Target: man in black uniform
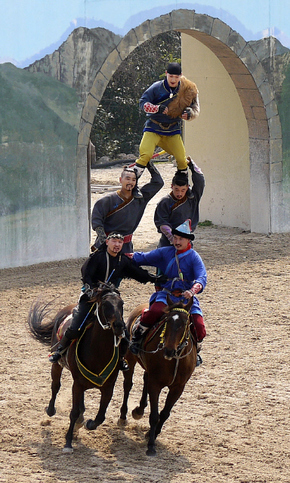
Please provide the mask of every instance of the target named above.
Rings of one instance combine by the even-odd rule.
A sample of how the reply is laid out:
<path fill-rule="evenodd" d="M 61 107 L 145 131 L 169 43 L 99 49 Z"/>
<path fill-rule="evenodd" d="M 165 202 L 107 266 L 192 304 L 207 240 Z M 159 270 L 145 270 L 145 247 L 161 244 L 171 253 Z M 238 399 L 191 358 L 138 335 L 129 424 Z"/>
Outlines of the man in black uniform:
<path fill-rule="evenodd" d="M 62 354 L 68 347 L 73 339 L 78 338 L 81 334 L 80 328 L 83 328 L 84 322 L 90 319 L 90 314 L 92 305 L 90 301 L 92 294 L 92 289 L 98 286 L 99 282 L 104 282 L 111 283 L 117 288 L 122 278 L 132 278 L 141 283 L 145 283 L 149 282 L 156 283 L 161 277 L 152 275 L 147 271 L 137 266 L 137 264 L 125 255 L 120 253 L 122 249 L 124 241 L 124 236 L 116 232 L 112 232 L 108 236 L 105 242 L 94 252 L 90 256 L 85 262 L 81 269 L 83 285 L 82 292 L 77 307 L 74 309 L 72 321 L 61 340 L 55 352 L 50 355 L 49 359 L 52 363 L 56 362 L 61 358 Z M 120 345 L 120 369 L 125 371 L 128 367 L 124 358 L 128 345 L 129 341 L 123 338 Z"/>

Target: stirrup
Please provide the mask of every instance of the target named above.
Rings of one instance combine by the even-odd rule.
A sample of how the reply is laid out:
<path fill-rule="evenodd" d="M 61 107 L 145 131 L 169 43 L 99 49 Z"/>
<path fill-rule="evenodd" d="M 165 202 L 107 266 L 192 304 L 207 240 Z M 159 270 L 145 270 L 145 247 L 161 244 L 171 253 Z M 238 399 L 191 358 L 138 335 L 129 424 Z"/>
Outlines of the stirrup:
<path fill-rule="evenodd" d="M 200 354 L 197 354 L 197 356 L 196 367 L 200 366 L 203 362 L 202 358 L 201 358 Z"/>
<path fill-rule="evenodd" d="M 128 371 L 129 370 L 129 366 L 126 359 L 125 358 L 121 358 L 120 361 L 119 365 L 119 369 L 124 372 Z"/>

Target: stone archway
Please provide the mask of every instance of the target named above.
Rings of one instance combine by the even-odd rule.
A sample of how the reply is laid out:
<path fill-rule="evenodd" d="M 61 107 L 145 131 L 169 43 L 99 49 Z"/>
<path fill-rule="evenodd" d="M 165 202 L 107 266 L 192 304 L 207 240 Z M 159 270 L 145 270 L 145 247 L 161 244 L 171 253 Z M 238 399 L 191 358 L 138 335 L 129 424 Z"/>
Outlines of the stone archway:
<path fill-rule="evenodd" d="M 82 111 L 78 141 L 78 159 L 80 169 L 87 169 L 87 151 L 94 115 L 109 81 L 121 63 L 133 50 L 144 42 L 161 33 L 171 30 L 176 30 L 193 37 L 210 49 L 223 65 L 231 78 L 241 101 L 248 128 L 249 138 L 250 168 L 250 227 L 251 231 L 265 233 L 283 231 L 283 217 L 281 208 L 282 200 L 282 138 L 280 121 L 273 91 L 267 79 L 267 75 L 258 57 L 249 44 L 236 32 L 223 22 L 207 15 L 196 14 L 194 10 L 176 10 L 152 20 L 148 20 L 130 31 L 110 54 L 97 73 L 92 87 Z M 84 214 L 83 195 L 87 190 L 87 176 L 79 176 L 78 194 L 79 204 L 79 212 Z"/>

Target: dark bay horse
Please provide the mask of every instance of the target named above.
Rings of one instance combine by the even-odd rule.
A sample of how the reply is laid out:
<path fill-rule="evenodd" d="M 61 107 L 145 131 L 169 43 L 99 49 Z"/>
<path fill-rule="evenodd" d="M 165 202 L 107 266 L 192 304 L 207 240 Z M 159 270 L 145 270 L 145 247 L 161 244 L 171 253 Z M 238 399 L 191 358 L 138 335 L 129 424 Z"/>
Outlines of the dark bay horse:
<path fill-rule="evenodd" d="M 196 366 L 197 355 L 196 344 L 191 335 L 190 328 L 190 316 L 189 312 L 193 302 L 192 297 L 186 305 L 181 303 L 175 304 L 167 297 L 168 306 L 162 319 L 164 323 L 150 330 L 150 335 L 146 337 L 138 356 L 133 355 L 129 350 L 126 357 L 131 370 L 124 373 L 124 396 L 120 414 L 119 426 L 125 425 L 128 408 L 127 404 L 130 391 L 133 385 L 132 380 L 136 361 L 140 364 L 144 370 L 142 395 L 139 405 L 132 412 L 133 419 L 139 419 L 144 415 L 144 410 L 147 405 L 147 395 L 149 395 L 150 409 L 148 440 L 147 455 L 152 456 L 156 455 L 155 442 L 156 438 L 161 431 L 163 424 L 169 417 L 172 408 L 183 392 L 185 386 Z M 126 328 L 130 331 L 138 315 L 140 315 L 145 306 L 140 304 L 129 316 Z M 159 415 L 158 408 L 159 398 L 161 391 L 165 386 L 169 389 L 164 406 Z"/>
<path fill-rule="evenodd" d="M 86 428 L 90 430 L 96 429 L 105 419 L 105 414 L 111 399 L 119 368 L 119 342 L 124 335 L 125 325 L 123 318 L 123 302 L 118 291 L 110 284 L 100 283 L 99 287 L 95 289 L 92 301 L 95 305 L 94 314 L 90 320 L 91 324 L 85 329 L 78 341 L 74 341 L 60 361 L 52 364 L 51 371 L 52 382 L 51 387 L 52 393 L 50 401 L 46 411 L 49 416 L 53 416 L 55 412 L 55 400 L 61 385 L 60 381 L 63 368 L 68 368 L 71 372 L 73 378 L 72 397 L 72 408 L 70 414 L 70 425 L 66 435 L 66 442 L 63 452 L 73 452 L 72 443 L 74 433 L 84 424 L 84 392 L 88 389 L 97 387 L 101 393 L 99 410 L 95 419 L 86 421 Z M 28 318 L 28 324 L 31 334 L 42 343 L 55 347 L 59 340 L 58 331 L 65 330 L 70 323 L 72 312 L 75 306 L 71 305 L 64 308 L 57 313 L 53 319 L 46 322 L 42 321 L 51 313 L 51 303 L 36 302 L 31 307 Z M 62 322 L 66 324 L 62 330 Z"/>

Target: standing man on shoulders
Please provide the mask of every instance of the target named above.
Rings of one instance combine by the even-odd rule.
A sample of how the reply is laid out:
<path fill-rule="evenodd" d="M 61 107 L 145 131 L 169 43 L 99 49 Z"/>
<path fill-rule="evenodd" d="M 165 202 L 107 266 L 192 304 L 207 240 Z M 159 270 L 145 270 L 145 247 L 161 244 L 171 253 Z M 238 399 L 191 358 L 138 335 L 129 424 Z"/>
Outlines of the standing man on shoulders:
<path fill-rule="evenodd" d="M 135 168 L 138 179 L 141 175 L 151 158 L 157 145 L 175 158 L 177 163 L 178 172 L 182 172 L 187 173 L 187 162 L 185 148 L 181 136 L 182 124 L 182 120 L 190 121 L 199 116 L 200 110 L 197 85 L 182 75 L 181 67 L 179 63 L 168 63 L 165 80 L 154 82 L 143 94 L 139 103 L 140 107 L 146 114 L 148 118 L 143 131 L 143 136 L 139 148 L 140 155 L 136 161 Z"/>
<path fill-rule="evenodd" d="M 148 203 L 162 187 L 164 183 L 159 172 L 152 162 L 148 162 L 147 167 L 152 179 L 140 189 L 141 197 L 134 197 L 133 190 L 136 185 L 136 174 L 134 169 L 130 167 L 125 167 L 122 172 L 120 177 L 121 189 L 117 192 L 108 194 L 101 198 L 95 203 L 92 214 L 92 228 L 97 232 L 97 238 L 91 250 L 97 249 L 105 240 L 108 234 L 113 231 L 120 233 L 124 238 L 122 253 L 131 252 L 133 251 L 132 237 L 134 232 L 138 226 Z"/>
<path fill-rule="evenodd" d="M 158 232 L 162 234 L 159 242 L 158 247 L 170 246 L 173 242 L 173 235 L 172 230 L 176 229 L 180 224 L 189 219 L 191 222 L 192 233 L 195 229 L 199 220 L 199 203 L 204 190 L 205 182 L 203 173 L 190 157 L 188 157 L 188 166 L 191 171 L 192 181 L 191 193 L 188 197 L 189 183 L 186 174 L 177 172 L 172 179 L 171 192 L 161 199 L 156 208 L 154 216 L 154 222 Z"/>

